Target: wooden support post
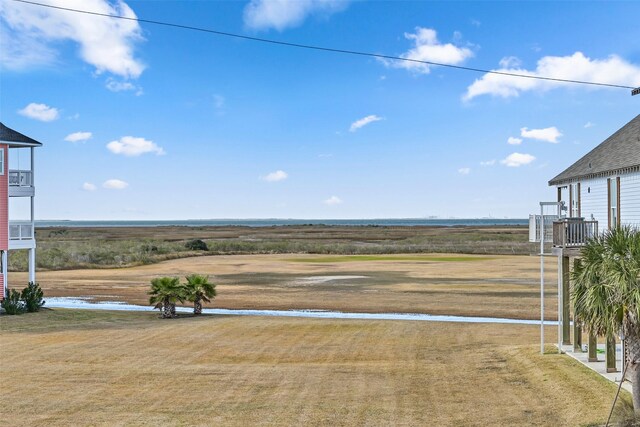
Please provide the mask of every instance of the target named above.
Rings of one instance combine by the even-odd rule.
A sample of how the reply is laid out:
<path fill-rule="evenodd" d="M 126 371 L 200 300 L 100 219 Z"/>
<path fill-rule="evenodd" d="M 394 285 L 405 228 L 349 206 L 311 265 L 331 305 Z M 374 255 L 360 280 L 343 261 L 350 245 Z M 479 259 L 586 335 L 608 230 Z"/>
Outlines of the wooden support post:
<path fill-rule="evenodd" d="M 615 336 L 611 335 L 606 337 L 606 372 L 609 373 L 613 372 L 617 372 L 616 365 L 616 345 Z"/>
<path fill-rule="evenodd" d="M 573 322 L 574 328 L 573 326 L 574 334 L 574 353 L 582 352 L 582 326 L 575 312 L 575 303 L 573 309 Z M 580 265 L 580 259 L 574 259 L 574 268 Z"/>
<path fill-rule="evenodd" d="M 597 336 L 593 333 L 589 332 L 588 343 L 588 362 L 596 362 L 598 361 L 597 354 Z"/>
<path fill-rule="evenodd" d="M 570 335 L 571 331 L 570 320 L 570 292 L 569 287 L 570 275 L 569 256 L 562 256 L 562 306 L 563 313 L 562 316 L 562 345 L 571 345 L 571 340 Z"/>
<path fill-rule="evenodd" d="M 574 325 L 573 329 L 574 333 L 574 353 L 580 353 L 583 351 L 582 348 L 582 325 L 574 314 L 574 321 L 573 319 Z"/>

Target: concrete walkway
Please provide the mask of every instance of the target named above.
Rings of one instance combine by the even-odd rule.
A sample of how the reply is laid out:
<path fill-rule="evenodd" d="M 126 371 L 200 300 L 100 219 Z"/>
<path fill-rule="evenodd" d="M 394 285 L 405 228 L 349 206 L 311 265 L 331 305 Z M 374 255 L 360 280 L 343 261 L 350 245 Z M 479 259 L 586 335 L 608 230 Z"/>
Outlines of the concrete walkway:
<path fill-rule="evenodd" d="M 596 362 L 588 362 L 588 354 L 585 347 L 585 352 L 574 352 L 573 345 L 562 345 L 562 351 L 563 353 L 573 358 L 602 376 L 618 385 L 622 376 L 622 371 L 624 368 L 622 361 L 622 350 L 620 344 L 616 345 L 616 368 L 620 371 L 612 373 L 606 373 L 605 352 L 604 354 L 605 344 L 598 345 L 598 350 L 603 350 L 597 353 L 598 361 Z M 632 384 L 628 381 L 624 381 L 622 387 L 629 392 L 632 393 Z"/>

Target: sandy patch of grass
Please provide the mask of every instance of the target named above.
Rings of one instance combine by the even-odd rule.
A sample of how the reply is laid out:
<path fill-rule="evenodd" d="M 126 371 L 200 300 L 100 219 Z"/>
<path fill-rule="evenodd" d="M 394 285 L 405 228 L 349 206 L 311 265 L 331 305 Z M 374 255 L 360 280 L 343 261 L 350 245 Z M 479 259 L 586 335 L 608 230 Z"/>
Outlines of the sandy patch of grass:
<path fill-rule="evenodd" d="M 445 323 L 229 317 L 211 316 L 160 321 L 155 314 L 51 310 L 34 315 L 0 318 L 0 357 L 3 362 L 3 422 L 9 425 L 303 425 L 581 425 L 604 421 L 616 387 L 568 358 L 551 354 L 541 356 L 536 352 L 537 327 L 517 325 L 482 325 Z"/>
<path fill-rule="evenodd" d="M 398 255 L 344 255 L 342 256 L 328 256 L 297 258 L 292 261 L 294 262 L 321 263 L 346 262 L 367 261 L 406 261 L 429 262 L 460 262 L 481 261 L 491 259 L 490 257 L 472 256 L 430 256 L 426 255 L 422 256 Z"/>

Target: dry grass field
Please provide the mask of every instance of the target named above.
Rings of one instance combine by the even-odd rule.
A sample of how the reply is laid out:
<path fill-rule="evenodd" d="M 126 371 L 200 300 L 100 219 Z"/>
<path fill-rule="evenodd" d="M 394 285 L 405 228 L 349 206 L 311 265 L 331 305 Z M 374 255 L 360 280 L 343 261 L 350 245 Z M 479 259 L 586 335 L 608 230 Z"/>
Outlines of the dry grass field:
<path fill-rule="evenodd" d="M 240 255 L 206 256 L 177 259 L 156 264 L 118 269 L 98 269 L 47 271 L 38 273 L 38 278 L 47 296 L 93 296 L 98 300 L 118 300 L 138 304 L 147 304 L 150 279 L 160 276 L 183 276 L 193 273 L 208 274 L 218 286 L 218 297 L 215 301 L 215 307 L 239 309 L 318 309 L 363 312 L 405 312 L 535 319 L 539 317 L 539 258 L 530 256 L 478 255 L 453 255 L 439 254 L 343 256 L 277 254 L 273 255 Z M 556 263 L 547 261 L 547 318 L 554 318 L 557 304 L 556 291 Z M 10 285 L 20 286 L 28 280 L 24 273 L 11 273 Z"/>
<path fill-rule="evenodd" d="M 277 425 L 536 426 L 577 426 L 604 423 L 616 387 L 567 357 L 550 354 L 540 356 L 535 345 L 538 329 L 532 326 L 385 321 L 365 321 L 209 316 L 159 320 L 155 314 L 58 310 L 47 310 L 36 314 L 0 317 L 0 359 L 3 363 L 1 424 L 9 426 L 127 425 Z M 624 393 L 622 406 L 629 405 L 629 396 Z"/>
<path fill-rule="evenodd" d="M 538 354 L 539 327 L 520 325 L 208 316 L 161 320 L 153 313 L 46 310 L 22 316 L 0 316 L 0 356 L 3 366 L 0 424 L 13 426 L 56 425 L 376 425 L 508 426 L 525 425 L 600 425 L 606 418 L 616 387 L 566 356 Z M 319 309 L 352 312 L 402 312 L 534 319 L 539 316 L 539 257 L 504 254 L 524 252 L 523 229 L 428 229 L 424 230 L 397 229 L 277 228 L 267 230 L 221 229 L 176 228 L 120 230 L 52 230 L 48 240 L 51 268 L 37 273 L 46 296 L 88 296 L 98 300 L 147 304 L 150 279 L 157 277 L 208 273 L 219 293 L 212 306 L 235 309 Z M 546 262 L 547 318 L 556 318 L 556 262 Z M 171 252 L 189 238 L 204 238 L 221 253 Z M 164 254 L 136 261 L 137 245 L 148 245 L 168 245 Z M 127 268 L 114 268 L 112 253 L 120 248 L 135 248 Z M 10 287 L 21 288 L 27 281 L 26 273 L 10 273 Z M 628 411 L 630 396 L 625 392 L 618 412 Z M 87 261 L 86 268 L 67 269 L 75 263 Z M 259 253 L 232 254 L 234 247 Z M 306 251 L 299 248 L 320 248 L 315 255 Z M 548 337 L 555 337 L 555 327 L 549 327 Z M 111 268 L 94 268 L 102 262 Z M 278 245 L 291 237 L 295 242 Z"/>

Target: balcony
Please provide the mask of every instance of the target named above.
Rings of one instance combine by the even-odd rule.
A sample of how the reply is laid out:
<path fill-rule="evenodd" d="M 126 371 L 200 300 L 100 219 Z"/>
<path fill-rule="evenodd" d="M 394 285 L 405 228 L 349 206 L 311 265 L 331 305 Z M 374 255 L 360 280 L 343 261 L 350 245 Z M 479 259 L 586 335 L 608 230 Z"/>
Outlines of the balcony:
<path fill-rule="evenodd" d="M 14 197 L 30 197 L 34 196 L 33 173 L 31 170 L 9 170 L 9 196 Z"/>
<path fill-rule="evenodd" d="M 34 238 L 34 232 L 32 223 L 27 221 L 9 221 L 9 240 L 29 240 Z"/>
<path fill-rule="evenodd" d="M 34 227 L 32 223 L 28 221 L 9 221 L 9 249 L 29 249 L 35 247 L 35 242 Z"/>
<path fill-rule="evenodd" d="M 33 181 L 32 179 L 33 175 L 31 170 L 9 170 L 9 186 L 33 186 Z"/>
<path fill-rule="evenodd" d="M 561 220 L 553 222 L 553 244 L 554 248 L 578 249 L 585 245 L 589 239 L 595 237 L 598 233 L 598 221 L 586 221 L 582 218 L 565 218 Z"/>

